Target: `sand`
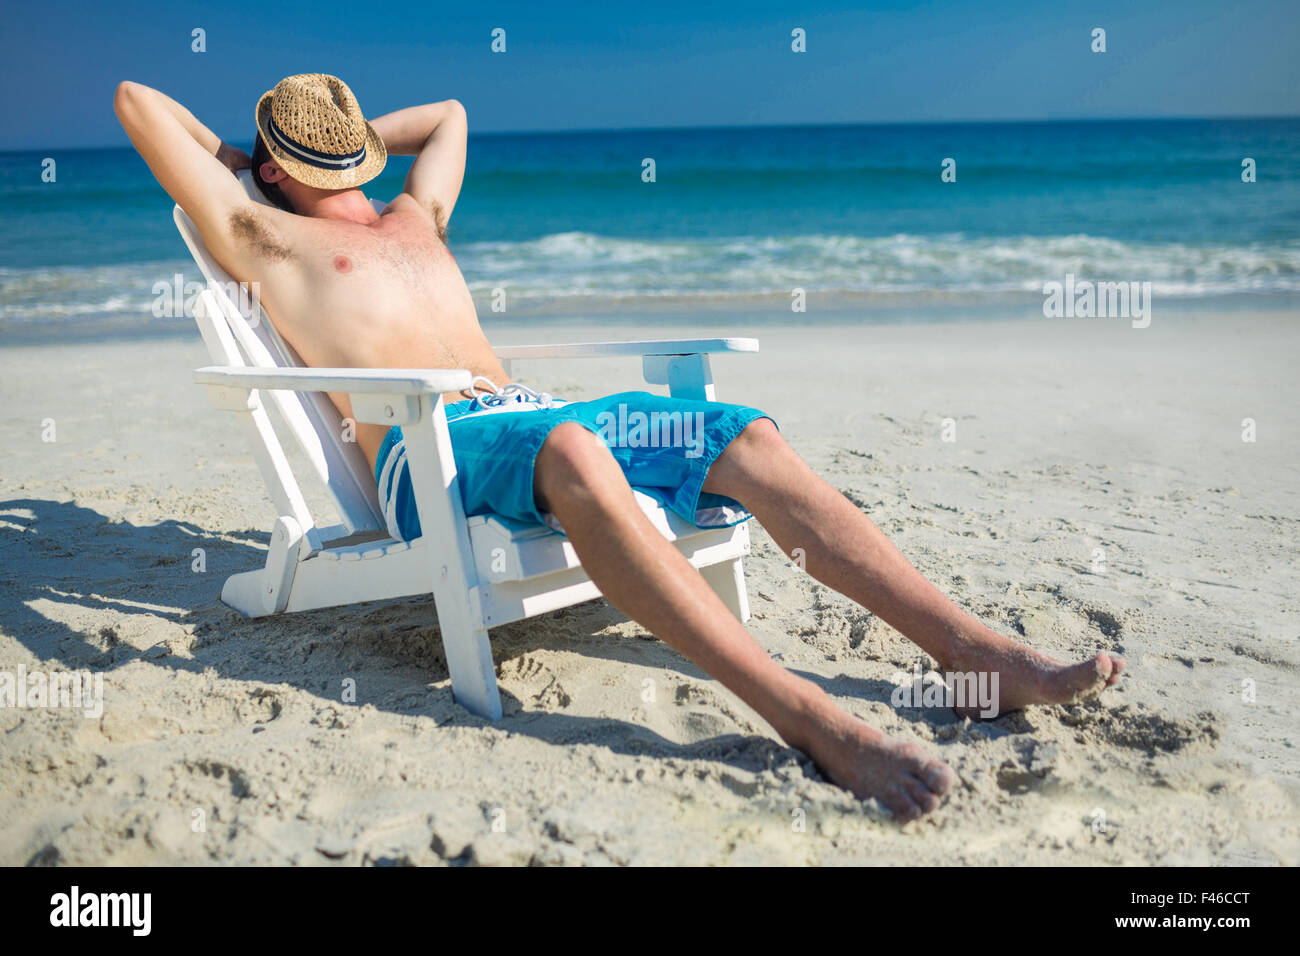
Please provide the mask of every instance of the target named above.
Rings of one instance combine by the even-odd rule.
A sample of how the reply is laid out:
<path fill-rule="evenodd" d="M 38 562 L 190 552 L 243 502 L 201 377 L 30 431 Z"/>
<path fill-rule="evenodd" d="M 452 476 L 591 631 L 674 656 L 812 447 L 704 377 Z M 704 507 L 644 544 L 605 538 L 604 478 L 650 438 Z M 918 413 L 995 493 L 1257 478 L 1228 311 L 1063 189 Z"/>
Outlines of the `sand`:
<path fill-rule="evenodd" d="M 728 691 L 600 601 L 493 631 L 505 718 L 489 725 L 454 705 L 430 600 L 405 600 L 249 621 L 218 602 L 223 577 L 261 562 L 273 514 L 236 418 L 210 408 L 189 370 L 207 362 L 196 333 L 105 343 L 70 341 L 5 348 L 0 493 L 0 672 L 88 669 L 104 676 L 103 715 L 52 708 L 0 708 L 0 864 L 1245 864 L 1300 862 L 1297 653 L 1299 326 L 1294 312 L 1164 309 L 1145 330 L 1118 320 L 1032 320 L 878 325 L 755 323 L 762 353 L 715 359 L 719 396 L 770 410 L 797 451 L 885 529 L 925 575 L 989 624 L 1066 660 L 1110 649 L 1127 657 L 1130 676 L 1098 702 L 1039 708 L 974 725 L 943 711 L 892 708 L 893 678 L 923 656 L 872 614 L 807 578 L 756 525 L 748 575 L 755 640 L 866 720 L 947 759 L 962 781 L 938 813 L 905 827 L 831 784 Z M 514 376 L 575 399 L 639 384 L 636 360 L 519 363 Z M 671 325 L 494 326 L 499 343 L 740 332 L 745 322 L 690 323 L 678 315 Z M 1256 421 L 1256 441 L 1241 440 L 1245 418 Z"/>

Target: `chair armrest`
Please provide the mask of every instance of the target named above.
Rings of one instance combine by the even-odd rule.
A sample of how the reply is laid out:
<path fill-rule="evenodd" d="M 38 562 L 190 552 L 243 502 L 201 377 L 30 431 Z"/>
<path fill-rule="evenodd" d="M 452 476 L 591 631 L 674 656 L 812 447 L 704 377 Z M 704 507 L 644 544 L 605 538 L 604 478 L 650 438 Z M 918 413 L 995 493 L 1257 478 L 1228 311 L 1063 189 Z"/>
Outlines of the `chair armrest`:
<path fill-rule="evenodd" d="M 337 392 L 351 394 L 392 394 L 413 395 L 461 391 L 470 387 L 473 376 L 469 370 L 333 368 L 260 368 L 221 366 L 210 366 L 194 370 L 193 377 L 198 384 L 249 389 Z"/>
<path fill-rule="evenodd" d="M 720 338 L 665 340 L 645 340 L 545 345 L 498 346 L 494 351 L 498 358 L 504 360 L 539 358 L 566 358 L 705 354 L 729 352 L 757 352 L 759 348 L 758 340 L 753 338 Z"/>

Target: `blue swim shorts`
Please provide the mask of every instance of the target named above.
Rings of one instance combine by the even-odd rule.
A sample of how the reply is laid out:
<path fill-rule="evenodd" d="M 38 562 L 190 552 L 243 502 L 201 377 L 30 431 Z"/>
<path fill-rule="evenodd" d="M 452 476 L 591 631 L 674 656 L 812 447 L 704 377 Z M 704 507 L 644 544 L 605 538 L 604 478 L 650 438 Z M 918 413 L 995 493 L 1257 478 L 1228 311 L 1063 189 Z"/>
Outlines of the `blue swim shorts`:
<path fill-rule="evenodd" d="M 563 532 L 554 517 L 538 509 L 533 492 L 535 459 L 550 432 L 561 423 L 575 422 L 601 438 L 618 462 L 630 485 L 699 528 L 728 527 L 753 516 L 732 498 L 701 491 L 710 467 L 730 442 L 753 420 L 771 417 L 754 408 L 725 403 L 679 399 L 638 391 L 623 392 L 591 401 L 566 403 L 515 384 L 495 394 L 449 404 L 445 408 L 457 472 L 457 482 L 467 517 L 489 513 L 525 522 L 540 523 Z M 390 534 L 408 542 L 420 537 L 421 532 L 401 428 L 393 427 L 384 438 L 375 465 L 379 497 Z"/>

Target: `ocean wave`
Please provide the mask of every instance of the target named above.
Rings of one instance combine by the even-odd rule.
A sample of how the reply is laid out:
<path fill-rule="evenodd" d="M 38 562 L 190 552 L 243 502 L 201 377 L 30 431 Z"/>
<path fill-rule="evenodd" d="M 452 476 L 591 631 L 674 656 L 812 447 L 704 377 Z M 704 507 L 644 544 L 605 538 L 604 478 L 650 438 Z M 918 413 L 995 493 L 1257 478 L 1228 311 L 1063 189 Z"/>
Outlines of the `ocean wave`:
<path fill-rule="evenodd" d="M 867 237 L 848 235 L 756 236 L 645 240 L 566 231 L 522 242 L 479 242 L 453 246 L 462 269 L 479 303 L 489 302 L 496 289 L 506 289 L 513 304 L 605 299 L 618 302 L 790 295 L 792 290 L 847 296 L 1042 293 L 1043 284 L 1074 275 L 1077 280 L 1150 282 L 1153 294 L 1172 298 L 1300 292 L 1300 239 L 1238 244 L 1130 242 L 1083 234 L 1048 237 L 980 238 L 958 234 Z M 156 283 L 195 282 L 199 276 L 191 263 L 171 260 L 139 264 L 27 269 L 0 268 L 0 324 L 13 325 L 105 316 L 153 321 Z"/>
<path fill-rule="evenodd" d="M 28 269 L 0 268 L 0 324 L 20 324 L 92 316 L 153 318 L 153 306 L 157 296 L 153 289 L 160 281 L 173 288 L 178 274 L 182 283 L 199 281 L 201 277 L 193 265 L 180 260 L 174 261 L 81 267 L 48 267 Z"/>
<path fill-rule="evenodd" d="M 1151 281 L 1153 291 L 1169 297 L 1300 291 L 1300 240 L 1246 244 L 1137 243 L 1086 235 L 1048 237 L 974 238 L 959 234 L 874 237 L 824 235 L 711 238 L 695 240 L 639 240 L 570 232 L 519 243 L 475 243 L 456 250 L 473 292 L 486 295 L 499 286 L 526 297 L 597 295 L 618 299 L 672 295 L 789 295 L 793 288 L 836 293 L 1041 292 L 1044 282 L 1063 280 L 1065 274 L 1102 281 Z"/>

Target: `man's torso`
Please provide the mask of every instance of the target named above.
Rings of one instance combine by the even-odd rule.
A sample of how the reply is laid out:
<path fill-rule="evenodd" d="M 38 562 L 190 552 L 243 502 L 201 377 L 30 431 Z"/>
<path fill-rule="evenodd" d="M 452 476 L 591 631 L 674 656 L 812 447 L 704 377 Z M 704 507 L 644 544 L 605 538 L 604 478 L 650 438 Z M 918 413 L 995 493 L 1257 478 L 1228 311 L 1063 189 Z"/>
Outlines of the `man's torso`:
<path fill-rule="evenodd" d="M 433 217 L 404 192 L 372 223 L 292 215 L 278 210 L 241 210 L 232 216 L 232 228 L 251 265 L 231 273 L 258 283 L 261 303 L 279 331 L 308 366 L 379 368 L 464 368 L 504 385 L 508 379 L 481 330 L 472 298 L 457 264 L 439 235 Z M 356 439 L 372 465 L 386 431 L 384 426 L 357 423 Z M 329 394 L 344 417 L 352 417 L 346 394 Z M 467 396 L 447 395 L 449 401 Z"/>

